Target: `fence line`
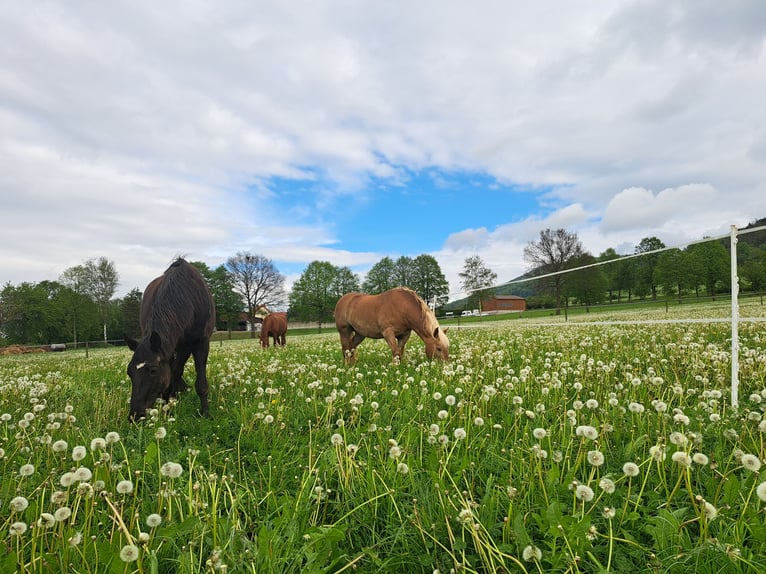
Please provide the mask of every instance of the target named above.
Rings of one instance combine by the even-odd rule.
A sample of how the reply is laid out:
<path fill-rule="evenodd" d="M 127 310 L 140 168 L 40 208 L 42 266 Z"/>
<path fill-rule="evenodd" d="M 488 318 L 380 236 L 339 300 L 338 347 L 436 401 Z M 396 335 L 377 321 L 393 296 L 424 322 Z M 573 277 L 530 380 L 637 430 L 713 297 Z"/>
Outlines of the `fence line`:
<path fill-rule="evenodd" d="M 755 232 L 766 230 L 766 226 L 759 226 L 740 230 L 736 225 L 731 225 L 729 234 L 705 238 L 679 245 L 625 255 L 614 259 L 596 262 L 582 266 L 534 276 L 510 280 L 492 287 L 495 288 L 532 281 L 590 268 L 637 257 L 645 256 L 675 249 L 682 249 L 692 245 L 713 241 L 729 239 L 731 263 L 730 267 L 731 281 L 731 310 L 730 317 L 725 319 L 705 319 L 678 321 L 670 320 L 666 321 L 660 320 L 625 322 L 625 324 L 658 324 L 670 322 L 730 322 L 731 326 L 731 404 L 732 408 L 737 409 L 739 405 L 739 321 L 748 321 L 759 322 L 765 320 L 760 318 L 753 318 L 741 319 L 739 313 L 739 281 L 737 265 L 737 245 L 739 236 Z M 597 324 L 621 324 L 621 322 L 600 322 Z M 586 324 L 578 321 L 579 325 Z"/>

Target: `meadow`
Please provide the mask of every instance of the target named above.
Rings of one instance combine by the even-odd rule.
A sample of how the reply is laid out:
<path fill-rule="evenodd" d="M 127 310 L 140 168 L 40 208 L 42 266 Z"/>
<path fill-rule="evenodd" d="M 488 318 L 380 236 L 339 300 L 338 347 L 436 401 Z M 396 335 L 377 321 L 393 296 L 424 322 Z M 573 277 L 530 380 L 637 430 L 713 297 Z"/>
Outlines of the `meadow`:
<path fill-rule="evenodd" d="M 727 306 L 688 306 L 666 311 L 589 315 L 561 326 L 561 318 L 470 323 L 450 330 L 451 360 L 446 364 L 426 362 L 421 341 L 411 338 L 403 363 L 393 365 L 388 348 L 381 341 L 364 341 L 355 367 L 344 367 L 336 332 L 289 337 L 287 347 L 262 350 L 255 340 L 218 341 L 212 346 L 209 368 L 212 419 L 197 417 L 198 400 L 193 391 L 155 409 L 139 424 L 128 422 L 127 348 L 0 357 L 0 572 L 146 573 L 239 572 L 265 573 L 386 572 L 458 573 L 745 572 L 766 572 L 766 419 L 766 323 L 740 324 L 740 406 L 730 407 L 730 327 L 724 322 L 629 324 L 641 318 L 679 319 L 727 316 Z M 743 303 L 742 316 L 766 317 L 762 304 Z"/>

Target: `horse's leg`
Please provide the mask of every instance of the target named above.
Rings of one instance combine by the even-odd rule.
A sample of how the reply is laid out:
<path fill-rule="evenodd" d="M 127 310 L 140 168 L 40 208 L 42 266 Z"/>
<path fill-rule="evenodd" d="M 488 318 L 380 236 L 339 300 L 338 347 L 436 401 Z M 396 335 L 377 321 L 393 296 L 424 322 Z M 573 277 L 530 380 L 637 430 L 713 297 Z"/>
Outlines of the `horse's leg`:
<path fill-rule="evenodd" d="M 354 363 L 356 359 L 355 349 L 360 344 L 364 337 L 355 332 L 350 326 L 339 326 L 338 329 L 340 337 L 343 354 L 344 362 L 346 365 L 350 365 Z"/>
<path fill-rule="evenodd" d="M 342 350 L 344 361 L 347 365 L 349 362 L 350 344 L 353 331 L 347 326 L 337 326 L 339 334 Z"/>
<path fill-rule="evenodd" d="M 185 365 L 191 353 L 189 348 L 182 346 L 175 353 L 171 369 L 171 378 L 169 386 L 162 394 L 162 398 L 166 401 L 180 393 L 186 391 L 188 387 L 183 378 Z"/>
<path fill-rule="evenodd" d="M 411 334 L 411 331 L 409 331 L 397 338 L 397 343 L 400 360 L 403 360 L 405 346 Z"/>
<path fill-rule="evenodd" d="M 387 328 L 382 331 L 382 335 L 385 340 L 391 349 L 394 361 L 401 360 L 401 351 L 397 337 L 393 328 Z"/>
<path fill-rule="evenodd" d="M 207 362 L 209 351 L 209 340 L 206 339 L 198 344 L 193 351 L 194 361 L 196 373 L 195 389 L 200 399 L 200 412 L 202 416 L 210 418 L 209 412 L 208 397 L 209 388 L 206 373 Z"/>
<path fill-rule="evenodd" d="M 348 364 L 354 364 L 356 360 L 356 349 L 361 342 L 365 339 L 365 337 L 354 331 L 351 340 L 349 344 L 349 355 L 350 359 Z"/>

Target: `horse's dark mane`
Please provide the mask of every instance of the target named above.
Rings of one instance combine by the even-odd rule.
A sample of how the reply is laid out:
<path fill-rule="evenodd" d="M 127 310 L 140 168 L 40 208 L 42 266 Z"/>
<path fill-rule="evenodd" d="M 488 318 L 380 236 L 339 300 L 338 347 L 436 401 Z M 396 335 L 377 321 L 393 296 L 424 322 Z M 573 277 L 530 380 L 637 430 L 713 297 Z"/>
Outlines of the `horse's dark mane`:
<path fill-rule="evenodd" d="M 144 336 L 156 331 L 161 336 L 164 348 L 173 349 L 181 336 L 188 327 L 189 317 L 180 310 L 188 309 L 190 305 L 194 308 L 205 309 L 209 303 L 205 296 L 207 288 L 196 269 L 184 259 L 179 258 L 170 265 L 158 282 L 150 306 L 144 319 Z"/>

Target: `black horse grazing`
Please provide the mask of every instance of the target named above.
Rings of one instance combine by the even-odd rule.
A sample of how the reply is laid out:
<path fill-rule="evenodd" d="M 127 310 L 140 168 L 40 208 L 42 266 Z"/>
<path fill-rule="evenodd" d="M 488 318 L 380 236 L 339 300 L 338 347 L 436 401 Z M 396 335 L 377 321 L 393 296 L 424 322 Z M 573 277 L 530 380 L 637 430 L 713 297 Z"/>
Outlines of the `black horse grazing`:
<path fill-rule="evenodd" d="M 195 388 L 201 403 L 200 413 L 204 416 L 209 416 L 206 368 L 209 349 L 209 341 L 215 325 L 215 307 L 209 288 L 199 271 L 185 260 L 179 258 L 159 277 L 151 281 L 144 292 L 140 310 L 141 339 L 138 341 L 125 337 L 126 342 L 133 353 L 127 371 L 132 383 L 130 407 L 130 417 L 134 420 L 140 419 L 160 395 L 165 400 L 188 388 L 182 377 L 186 361 L 193 354 L 196 373 Z"/>

